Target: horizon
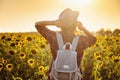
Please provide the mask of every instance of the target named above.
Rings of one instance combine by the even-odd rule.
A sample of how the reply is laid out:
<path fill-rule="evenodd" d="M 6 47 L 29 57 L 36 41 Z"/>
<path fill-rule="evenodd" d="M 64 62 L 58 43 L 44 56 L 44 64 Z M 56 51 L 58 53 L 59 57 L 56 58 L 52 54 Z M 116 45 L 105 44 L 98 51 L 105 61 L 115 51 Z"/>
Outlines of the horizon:
<path fill-rule="evenodd" d="M 17 32 L 19 31 L 15 32 L 11 31 L 12 32 L 0 32 L 1 34 L 4 33 L 2 34 L 7 33 L 36 33 L 41 34 L 39 32 L 35 31 L 25 31 Z M 95 33 L 103 29 L 105 31 L 109 30 L 109 31 L 113 32 L 115 29 L 119 29 L 120 30 L 119 28 L 116 28 L 112 30 L 110 29 L 106 29 L 102 28 L 96 31 L 91 31 L 89 32 Z M 51 28 L 51 30 L 52 30 L 52 29 Z M 54 29 L 53 28 L 53 30 L 54 30 Z M 57 32 L 57 31 L 56 30 L 56 32 Z"/>

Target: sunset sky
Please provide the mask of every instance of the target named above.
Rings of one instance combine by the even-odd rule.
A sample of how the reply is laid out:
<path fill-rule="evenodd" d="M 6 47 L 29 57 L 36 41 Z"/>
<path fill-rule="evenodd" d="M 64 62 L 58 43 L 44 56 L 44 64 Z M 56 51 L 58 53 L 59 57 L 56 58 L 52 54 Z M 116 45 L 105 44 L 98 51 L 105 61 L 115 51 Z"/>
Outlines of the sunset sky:
<path fill-rule="evenodd" d="M 70 9 L 75 10 L 79 11 L 80 14 L 78 20 L 80 20 L 85 27 L 89 30 L 91 31 L 95 31 L 101 29 L 101 28 L 110 29 L 119 28 L 120 30 L 120 0 L 0 0 L 0 32 L 27 32 L 36 31 L 35 26 L 34 28 L 35 22 L 45 20 L 54 20 L 58 19 L 59 15 L 63 10 L 67 8 L 72 8 Z"/>

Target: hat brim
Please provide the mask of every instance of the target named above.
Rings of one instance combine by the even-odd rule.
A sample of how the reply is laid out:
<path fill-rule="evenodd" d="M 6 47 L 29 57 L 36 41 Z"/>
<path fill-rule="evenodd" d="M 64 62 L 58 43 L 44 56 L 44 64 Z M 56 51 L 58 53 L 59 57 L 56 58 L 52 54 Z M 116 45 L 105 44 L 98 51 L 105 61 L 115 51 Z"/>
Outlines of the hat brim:
<path fill-rule="evenodd" d="M 79 14 L 79 12 L 77 11 L 72 11 L 71 9 L 67 9 L 65 10 L 60 14 L 59 18 L 61 21 L 62 19 L 64 23 L 70 25 L 77 21 Z"/>

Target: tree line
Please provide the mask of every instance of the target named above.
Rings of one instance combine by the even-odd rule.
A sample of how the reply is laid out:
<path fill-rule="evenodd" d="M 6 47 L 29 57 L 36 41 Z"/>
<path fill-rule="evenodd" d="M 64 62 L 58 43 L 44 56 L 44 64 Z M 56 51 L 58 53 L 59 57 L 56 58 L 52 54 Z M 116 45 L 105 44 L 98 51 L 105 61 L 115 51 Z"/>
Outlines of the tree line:
<path fill-rule="evenodd" d="M 120 36 L 120 29 L 114 29 L 113 31 L 109 30 L 104 30 L 106 29 L 102 28 L 94 33 L 96 34 L 94 35 L 101 36 Z"/>

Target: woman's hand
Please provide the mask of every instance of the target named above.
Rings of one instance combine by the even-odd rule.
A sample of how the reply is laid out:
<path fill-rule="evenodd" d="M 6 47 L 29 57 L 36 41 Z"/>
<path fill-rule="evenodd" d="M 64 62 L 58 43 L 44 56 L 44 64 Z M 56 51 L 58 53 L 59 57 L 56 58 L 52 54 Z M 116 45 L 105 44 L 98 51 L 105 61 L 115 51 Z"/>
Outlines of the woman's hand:
<path fill-rule="evenodd" d="M 83 27 L 82 23 L 79 21 L 77 21 L 77 26 L 79 29 L 84 31 L 85 29 L 85 27 Z"/>

